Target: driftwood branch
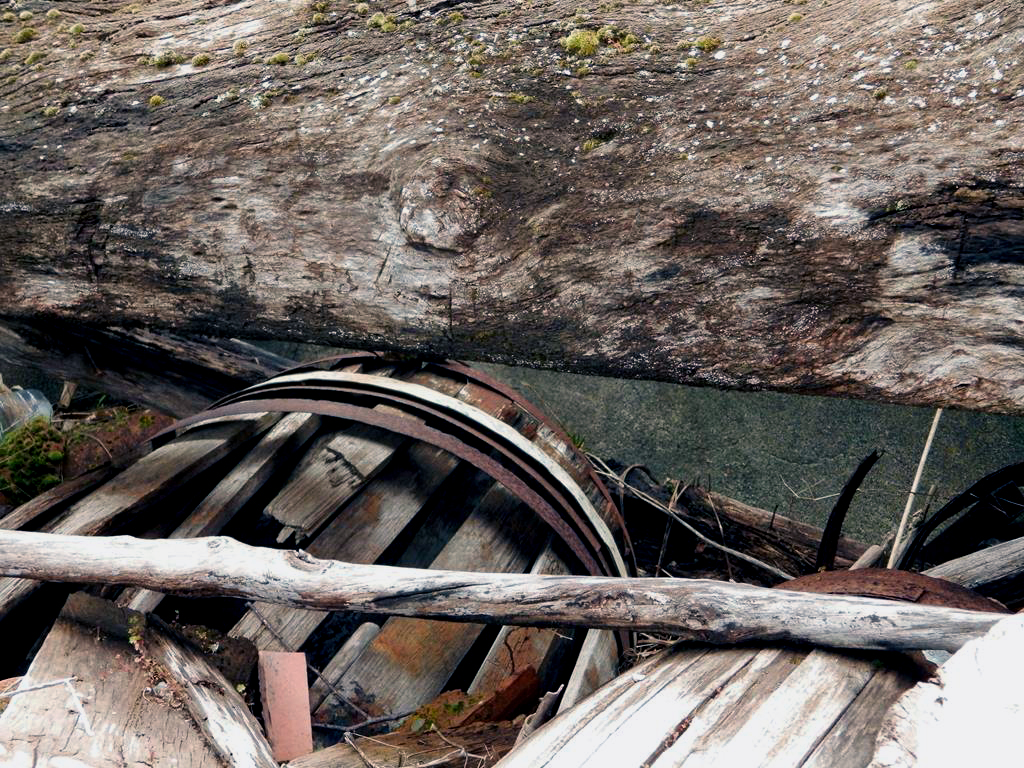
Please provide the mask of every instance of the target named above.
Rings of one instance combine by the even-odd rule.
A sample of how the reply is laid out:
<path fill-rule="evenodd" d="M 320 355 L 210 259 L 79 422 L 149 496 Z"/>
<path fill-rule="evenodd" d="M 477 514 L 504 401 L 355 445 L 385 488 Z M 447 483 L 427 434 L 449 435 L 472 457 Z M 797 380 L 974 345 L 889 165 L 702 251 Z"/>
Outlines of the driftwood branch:
<path fill-rule="evenodd" d="M 153 541 L 121 536 L 102 538 L 11 531 L 0 533 L 0 573 L 10 576 L 71 582 L 125 584 L 181 594 L 218 594 L 314 608 L 461 621 L 544 626 L 578 626 L 676 633 L 692 640 L 722 644 L 754 640 L 798 640 L 829 646 L 879 649 L 912 648 L 954 650 L 986 631 L 1001 615 L 851 597 L 804 594 L 708 580 L 633 579 L 454 572 L 353 564 L 317 559 L 305 553 L 254 548 L 226 537 Z"/>

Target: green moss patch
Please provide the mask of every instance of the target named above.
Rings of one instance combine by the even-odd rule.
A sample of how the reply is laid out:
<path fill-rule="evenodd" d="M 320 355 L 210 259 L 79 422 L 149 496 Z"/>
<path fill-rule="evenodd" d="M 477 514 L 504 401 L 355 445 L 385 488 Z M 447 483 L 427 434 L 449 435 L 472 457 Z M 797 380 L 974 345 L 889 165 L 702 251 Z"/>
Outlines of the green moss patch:
<path fill-rule="evenodd" d="M 16 506 L 61 483 L 61 466 L 64 458 L 65 442 L 64 437 L 46 419 L 38 418 L 5 434 L 0 443 L 0 498 L 6 499 L 7 503 Z"/>

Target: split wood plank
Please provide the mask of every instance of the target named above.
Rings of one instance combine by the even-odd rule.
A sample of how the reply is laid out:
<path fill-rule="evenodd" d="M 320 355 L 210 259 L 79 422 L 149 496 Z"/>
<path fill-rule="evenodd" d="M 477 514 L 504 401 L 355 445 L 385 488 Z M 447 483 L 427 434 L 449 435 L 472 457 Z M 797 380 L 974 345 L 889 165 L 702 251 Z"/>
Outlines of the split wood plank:
<path fill-rule="evenodd" d="M 957 583 L 969 588 L 976 589 L 1021 577 L 1024 573 L 1024 536 L 986 548 L 941 564 L 924 571 L 925 574 Z"/>
<path fill-rule="evenodd" d="M 527 666 L 532 666 L 537 672 L 542 681 L 546 680 L 550 665 L 559 655 L 558 651 L 572 640 L 556 630 L 533 627 L 522 627 L 504 626 L 500 630 L 480 668 L 467 690 L 469 696 L 493 691 L 506 679 Z M 530 573 L 563 574 L 571 573 L 568 567 L 555 551 L 549 538 L 549 542 L 533 564 Z"/>
<path fill-rule="evenodd" d="M 438 694 L 483 630 L 483 625 L 471 624 L 460 626 L 444 622 L 427 622 L 404 618 L 391 618 L 349 670 L 333 686 L 345 698 L 371 714 L 396 713 L 413 709 L 429 701 Z M 482 572 L 520 572 L 526 569 L 546 532 L 540 522 L 524 510 L 518 499 L 498 484 L 494 484 L 431 565 L 437 569 L 460 567 Z M 322 720 L 332 716 L 334 694 L 329 694 L 315 711 Z"/>
<path fill-rule="evenodd" d="M 78 593 L 70 597 L 18 688 L 24 692 L 14 697 L 0 721 L 0 754 L 16 766 L 23 756 L 32 756 L 31 765 L 65 764 L 77 759 L 93 768 L 141 764 L 159 766 L 219 767 L 224 764 L 272 768 L 269 749 L 256 722 L 235 690 L 203 657 L 179 645 L 158 628 L 145 628 L 142 617 L 104 600 Z M 69 679 L 70 684 L 30 690 L 54 680 Z"/>
<path fill-rule="evenodd" d="M 153 451 L 72 506 L 43 529 L 48 532 L 58 534 L 96 535 L 122 523 L 167 498 L 201 473 L 276 421 L 279 415 L 264 413 L 197 426 L 181 437 Z M 38 584 L 25 579 L 1 578 L 0 583 L 0 617 L 5 615 L 38 588 Z"/>
<path fill-rule="evenodd" d="M 362 719 L 367 719 L 370 715 L 349 699 L 336 687 L 335 682 L 342 678 L 359 658 L 380 632 L 381 626 L 373 622 L 363 622 L 348 638 L 319 673 L 309 689 L 309 709 L 314 713 L 329 695 L 334 694 L 331 705 L 349 710 L 350 714 L 355 713 Z"/>
<path fill-rule="evenodd" d="M 387 472 L 377 477 L 330 522 L 307 548 L 314 556 L 373 563 L 416 516 L 431 497 L 454 470 L 459 461 L 448 453 L 424 444 L 415 444 L 398 456 Z M 261 650 L 295 651 L 303 644 L 329 613 L 290 606 L 261 603 L 242 617 L 229 634 L 250 639 Z"/>
<path fill-rule="evenodd" d="M 306 553 L 252 547 L 227 537 L 153 541 L 127 536 L 97 537 L 0 530 L 0 573 L 19 577 L 79 583 L 126 584 L 179 593 L 218 594 L 316 608 L 456 621 L 672 632 L 685 638 L 720 644 L 760 640 L 793 640 L 844 648 L 954 650 L 988 630 L 1004 614 L 1000 614 L 841 595 L 805 593 L 701 579 L 622 578 L 465 572 L 357 564 L 320 560 Z"/>
<path fill-rule="evenodd" d="M 263 486 L 289 458 L 290 453 L 301 449 L 319 427 L 320 418 L 312 414 L 292 413 L 281 418 L 197 506 L 179 526 L 170 534 L 171 538 L 198 537 L 217 534 L 231 519 Z M 161 593 L 150 590 L 140 590 L 131 588 L 122 593 L 117 602 L 139 612 L 154 611 L 164 597 Z"/>

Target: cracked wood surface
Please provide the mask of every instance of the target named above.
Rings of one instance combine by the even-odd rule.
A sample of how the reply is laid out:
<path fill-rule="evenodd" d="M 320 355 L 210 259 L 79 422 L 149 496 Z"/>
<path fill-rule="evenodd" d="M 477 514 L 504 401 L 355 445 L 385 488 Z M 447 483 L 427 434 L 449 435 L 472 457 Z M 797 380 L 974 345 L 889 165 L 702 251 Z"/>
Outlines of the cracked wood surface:
<path fill-rule="evenodd" d="M 0 320 L 40 332 L 61 318 L 90 327 L 172 328 L 181 334 L 282 338 L 419 352 L 728 387 L 778 389 L 1020 413 L 1022 405 L 1024 246 L 1024 63 L 1018 46 L 1024 23 L 1011 0 L 835 1 L 823 7 L 762 0 L 675 4 L 627 2 L 588 7 L 561 1 L 375 4 L 394 15 L 395 31 L 370 26 L 350 3 L 334 3 L 318 18 L 309 3 L 245 0 L 212 6 L 176 0 L 122 6 L 70 0 L 53 21 L 36 14 L 33 41 L 14 43 L 21 21 L 4 24 L 0 84 L 0 284 L 4 297 Z M 572 28 L 621 27 L 584 60 L 559 43 Z M 184 58 L 168 67 L 143 63 L 166 50 Z M 702 37 L 721 39 L 719 47 L 691 45 Z M 292 57 L 283 66 L 265 63 L 277 53 Z M 198 53 L 211 56 L 206 66 L 187 63 Z"/>

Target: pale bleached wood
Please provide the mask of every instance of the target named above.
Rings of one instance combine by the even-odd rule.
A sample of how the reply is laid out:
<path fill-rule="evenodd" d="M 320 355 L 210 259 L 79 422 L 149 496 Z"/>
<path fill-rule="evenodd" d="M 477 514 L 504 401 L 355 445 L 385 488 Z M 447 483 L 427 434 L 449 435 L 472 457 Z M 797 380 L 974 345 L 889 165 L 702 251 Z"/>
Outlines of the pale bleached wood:
<path fill-rule="evenodd" d="M 424 444 L 415 444 L 395 459 L 387 472 L 376 478 L 326 526 L 308 546 L 309 554 L 354 562 L 373 563 L 420 511 L 431 496 L 453 472 L 458 463 L 450 454 Z M 261 603 L 244 615 L 230 632 L 232 636 L 249 638 L 259 649 L 296 651 L 328 614 L 324 611 L 306 610 L 292 606 Z"/>
<path fill-rule="evenodd" d="M 294 413 L 286 415 L 266 433 L 254 447 L 217 485 L 170 535 L 171 539 L 206 536 L 218 533 L 270 478 L 292 451 L 300 450 L 318 428 L 321 419 L 311 414 Z M 160 593 L 148 590 L 127 589 L 118 599 L 118 603 L 140 612 L 150 612 L 158 606 L 164 596 Z"/>
<path fill-rule="evenodd" d="M 180 438 L 150 453 L 59 515 L 44 527 L 45 531 L 57 534 L 96 534 L 123 522 L 170 495 L 259 432 L 270 427 L 279 416 L 265 413 L 193 427 L 185 438 Z M 0 578 L 0 616 L 5 615 L 40 586 L 28 580 Z"/>
<path fill-rule="evenodd" d="M 548 626 L 574 626 L 672 632 L 688 638 L 720 643 L 762 639 L 801 640 L 826 646 L 894 649 L 903 648 L 955 649 L 986 631 L 1003 615 L 856 597 L 782 591 L 709 580 L 489 574 L 353 564 L 320 560 L 305 553 L 254 548 L 225 537 L 152 541 L 123 536 L 101 538 L 0 530 L 0 573 L 18 577 L 76 582 L 132 585 L 182 594 L 218 594 L 318 608 L 459 621 Z"/>
<path fill-rule="evenodd" d="M 334 683 L 339 694 L 372 714 L 396 713 L 411 710 L 428 702 L 439 693 L 483 630 L 483 625 L 417 621 L 396 616 L 387 620 L 379 633 L 345 674 Z M 431 569 L 443 570 L 457 567 L 483 572 L 521 572 L 527 568 L 546 531 L 540 521 L 523 510 L 519 500 L 496 483 L 484 495 L 477 506 L 431 563 Z M 332 708 L 333 696 L 328 696 L 316 712 L 325 718 Z"/>
<path fill-rule="evenodd" d="M 879 734 L 871 768 L 929 768 L 933 766 L 1010 766 L 1019 764 L 1019 736 L 1024 723 L 1022 696 L 1024 689 L 1024 667 L 1020 662 L 1020 651 L 1024 638 L 1024 616 L 1005 617 L 985 635 L 968 643 L 939 668 L 934 678 L 917 684 L 896 701 L 889 710 Z"/>
<path fill-rule="evenodd" d="M 986 548 L 928 569 L 924 573 L 931 576 L 948 580 L 975 589 L 1024 574 L 1024 536 Z"/>

